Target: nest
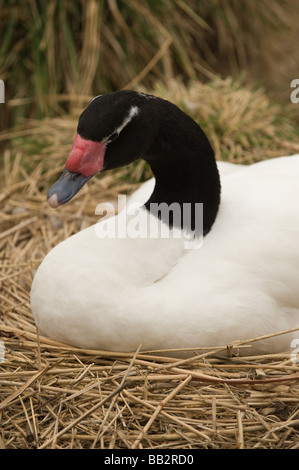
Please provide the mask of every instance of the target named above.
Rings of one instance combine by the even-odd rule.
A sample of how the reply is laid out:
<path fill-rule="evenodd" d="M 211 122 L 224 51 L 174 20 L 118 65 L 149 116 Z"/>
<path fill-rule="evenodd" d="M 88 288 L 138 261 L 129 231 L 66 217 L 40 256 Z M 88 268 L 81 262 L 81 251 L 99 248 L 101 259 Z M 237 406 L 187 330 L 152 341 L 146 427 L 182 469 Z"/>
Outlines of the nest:
<path fill-rule="evenodd" d="M 72 140 L 76 122 L 75 118 L 30 122 L 15 132 L 13 149 L 4 150 L 4 166 L 1 170 L 0 219 L 0 301 L 1 305 L 0 348 L 0 449 L 49 448 L 152 449 L 299 448 L 299 410 L 298 363 L 295 350 L 279 354 L 256 356 L 250 355 L 250 345 L 259 338 L 220 348 L 212 347 L 204 351 L 198 350 L 188 359 L 180 359 L 174 350 L 161 356 L 158 351 L 122 353 L 78 349 L 41 336 L 35 326 L 30 307 L 30 289 L 34 272 L 46 253 L 61 240 L 96 221 L 94 210 L 98 201 L 111 200 L 119 193 L 131 192 L 138 186 L 137 181 L 148 176 L 148 170 L 138 162 L 128 176 L 126 169 L 92 180 L 70 204 L 55 212 L 47 206 L 45 193 L 61 170 Z M 240 348 L 245 348 L 246 355 L 238 356 Z M 30 141 L 21 140 L 30 134 Z"/>
<path fill-rule="evenodd" d="M 12 326 L 3 327 L 1 332 L 5 345 L 5 361 L 0 365 L 1 399 L 0 407 L 2 432 L 0 442 L 2 448 L 50 448 L 153 449 L 290 448 L 298 448 L 299 423 L 298 412 L 298 366 L 291 361 L 289 354 L 281 354 L 240 358 L 236 357 L 217 358 L 218 349 L 183 360 L 146 353 L 127 354 L 77 349 L 39 336 L 34 330 L 33 323 L 22 318 L 23 329 Z"/>

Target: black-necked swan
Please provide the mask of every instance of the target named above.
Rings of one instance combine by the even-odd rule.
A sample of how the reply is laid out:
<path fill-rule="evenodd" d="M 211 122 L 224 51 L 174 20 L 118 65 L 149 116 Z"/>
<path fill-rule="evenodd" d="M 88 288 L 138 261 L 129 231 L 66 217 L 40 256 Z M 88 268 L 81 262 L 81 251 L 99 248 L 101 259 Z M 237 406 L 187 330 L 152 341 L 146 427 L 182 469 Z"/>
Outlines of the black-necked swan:
<path fill-rule="evenodd" d="M 270 334 L 299 326 L 299 155 L 266 160 L 246 167 L 216 162 L 210 143 L 201 129 L 191 118 L 170 102 L 147 94 L 125 90 L 95 97 L 80 116 L 75 140 L 63 174 L 50 190 L 48 196 L 49 206 L 56 207 L 69 201 L 89 179 L 100 172 L 123 166 L 141 157 L 149 163 L 155 178 L 146 183 L 133 195 L 129 203 L 117 216 L 103 219 L 96 224 L 66 239 L 49 252 L 35 274 L 31 294 L 32 311 L 40 332 L 59 341 L 84 348 L 118 351 L 134 351 L 141 343 L 143 350 L 224 346 L 230 342 Z M 298 332 L 252 343 L 251 352 L 274 352 L 290 349 L 291 341 L 298 336 Z M 163 207 L 182 210 L 180 218 L 171 210 L 167 213 L 157 210 L 161 203 Z M 203 224 L 199 231 L 200 210 L 203 206 Z M 185 207 L 189 212 L 183 221 Z"/>

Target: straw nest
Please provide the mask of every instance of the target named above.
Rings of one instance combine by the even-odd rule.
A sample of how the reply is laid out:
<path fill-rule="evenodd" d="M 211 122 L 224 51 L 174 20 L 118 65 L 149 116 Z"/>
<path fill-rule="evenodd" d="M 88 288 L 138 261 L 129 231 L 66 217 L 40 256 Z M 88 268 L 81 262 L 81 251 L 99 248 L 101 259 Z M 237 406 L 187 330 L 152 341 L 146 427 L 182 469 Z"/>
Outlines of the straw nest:
<path fill-rule="evenodd" d="M 0 279 L 1 325 L 0 330 L 0 448 L 12 449 L 24 448 L 187 449 L 210 448 L 298 448 L 299 426 L 299 373 L 295 349 L 279 354 L 263 356 L 250 356 L 250 341 L 217 348 L 212 347 L 207 351 L 196 350 L 189 359 L 179 359 L 174 352 L 160 356 L 157 351 L 124 353 L 84 350 L 61 344 L 40 335 L 35 327 L 30 308 L 29 293 L 34 272 L 46 253 L 61 240 L 96 221 L 94 209 L 99 201 L 114 199 L 117 193 L 129 192 L 137 187 L 137 182 L 149 175 L 149 170 L 139 162 L 133 168 L 110 173 L 90 182 L 72 203 L 55 212 L 47 206 L 45 195 L 49 186 L 61 171 L 74 134 L 76 117 L 69 117 L 26 123 L 9 135 L 2 135 L 2 139 L 11 138 L 13 144 L 4 151 L 4 164 L 1 170 L 0 219 L 1 228 L 0 237 L 1 266 Z M 285 154 L 286 141 L 281 139 L 280 153 Z M 246 348 L 247 356 L 238 357 L 240 348 Z M 233 135 L 228 128 L 226 135 Z"/>

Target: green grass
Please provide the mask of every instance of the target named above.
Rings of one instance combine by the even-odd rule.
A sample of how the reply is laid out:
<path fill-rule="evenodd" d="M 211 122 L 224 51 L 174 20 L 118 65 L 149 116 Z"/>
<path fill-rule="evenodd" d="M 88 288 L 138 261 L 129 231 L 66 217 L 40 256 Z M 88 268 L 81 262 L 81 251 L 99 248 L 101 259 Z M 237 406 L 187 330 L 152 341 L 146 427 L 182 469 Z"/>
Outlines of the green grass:
<path fill-rule="evenodd" d="M 0 126 L 7 128 L 27 117 L 39 118 L 71 112 L 81 106 L 80 99 L 103 92 L 140 85 L 150 88 L 158 81 L 167 86 L 170 80 L 180 77 L 186 82 L 190 80 L 208 81 L 216 75 L 237 77 L 246 69 L 248 80 L 263 84 L 273 93 L 277 91 L 286 99 L 290 80 L 295 77 L 297 69 L 296 54 L 299 21 L 298 0 L 273 0 L 269 2 L 257 0 L 242 2 L 238 0 L 125 0 L 89 0 L 85 2 L 77 0 L 35 0 L 20 2 L 13 0 L 0 0 L 0 78 L 5 80 L 7 105 L 0 117 Z"/>

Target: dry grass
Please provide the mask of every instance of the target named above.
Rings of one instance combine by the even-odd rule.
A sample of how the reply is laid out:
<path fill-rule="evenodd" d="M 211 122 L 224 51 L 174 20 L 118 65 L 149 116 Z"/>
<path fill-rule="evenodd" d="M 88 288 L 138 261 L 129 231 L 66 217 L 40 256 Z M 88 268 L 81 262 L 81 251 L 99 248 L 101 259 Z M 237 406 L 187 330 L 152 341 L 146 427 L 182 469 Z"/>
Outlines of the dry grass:
<path fill-rule="evenodd" d="M 218 359 L 216 350 L 185 361 L 145 354 L 120 354 L 75 349 L 37 336 L 31 321 L 23 316 L 17 329 L 17 314 L 10 314 L 8 323 L 12 325 L 3 328 L 2 334 L 6 347 L 6 361 L 1 366 L 1 402 L 0 407 L 2 432 L 0 444 L 4 448 L 90 448 L 135 449 L 262 448 L 298 448 L 299 425 L 298 394 L 298 384 L 295 379 L 289 380 L 292 375 L 298 379 L 298 366 L 292 363 L 288 354 L 270 356 Z M 237 384 L 236 379 L 253 380 L 252 384 Z M 269 378 L 275 382 L 266 383 Z"/>
<path fill-rule="evenodd" d="M 12 146 L 5 149 L 1 176 L 0 213 L 0 337 L 5 346 L 5 360 L 0 363 L 0 449 L 33 448 L 193 449 L 202 448 L 298 448 L 299 426 L 299 411 L 298 364 L 293 363 L 290 353 L 262 356 L 250 356 L 250 342 L 229 349 L 227 357 L 221 357 L 219 349 L 212 348 L 207 354 L 199 351 L 187 360 L 158 356 L 157 352 L 125 354 L 77 349 L 40 336 L 36 330 L 30 309 L 29 294 L 34 271 L 47 252 L 61 240 L 96 221 L 94 210 L 99 201 L 113 199 L 117 193 L 134 190 L 142 177 L 148 177 L 148 171 L 140 161 L 133 168 L 107 174 L 90 182 L 71 203 L 55 212 L 47 206 L 45 195 L 51 183 L 61 171 L 74 134 L 76 117 L 29 121 L 9 135 L 2 135 L 2 140 L 12 137 Z M 179 84 L 169 89 L 167 97 L 190 110 L 208 129 L 218 156 L 237 161 L 250 162 L 250 135 L 260 136 L 255 140 L 253 161 L 264 151 L 264 157 L 295 152 L 297 143 L 290 140 L 295 135 L 290 120 L 281 117 L 281 128 L 275 118 L 282 110 L 278 107 L 273 108 L 261 92 L 255 94 L 246 89 L 243 94 L 237 89 L 233 98 L 232 84 L 222 82 L 208 89 L 199 84 L 188 89 Z M 243 137 L 236 148 L 235 140 L 242 130 L 238 113 L 243 114 Z M 238 358 L 239 347 L 247 347 L 248 357 Z M 222 150 L 223 142 L 229 142 L 229 150 Z M 166 97 L 166 91 L 160 87 L 160 94 Z M 257 115 L 265 125 L 260 126 Z"/>
<path fill-rule="evenodd" d="M 170 81 L 167 87 L 158 82 L 154 88 L 153 93 L 175 103 L 201 125 L 214 148 L 217 160 L 224 160 L 242 164 L 248 164 L 268 158 L 299 152 L 299 135 L 294 118 L 296 110 L 292 105 L 283 106 L 272 101 L 267 95 L 263 89 L 244 84 L 242 78 L 237 81 L 229 77 L 224 80 L 217 77 L 208 83 L 193 81 L 186 86 L 179 81 Z"/>

